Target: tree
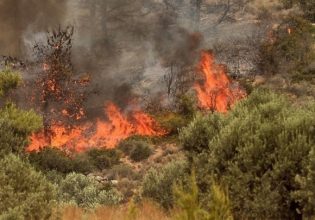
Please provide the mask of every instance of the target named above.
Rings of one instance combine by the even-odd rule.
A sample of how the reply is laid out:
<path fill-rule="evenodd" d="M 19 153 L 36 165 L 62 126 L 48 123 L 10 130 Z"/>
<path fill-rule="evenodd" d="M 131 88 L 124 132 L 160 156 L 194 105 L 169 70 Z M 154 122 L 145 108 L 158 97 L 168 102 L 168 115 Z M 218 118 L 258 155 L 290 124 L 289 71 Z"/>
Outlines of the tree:
<path fill-rule="evenodd" d="M 71 60 L 72 44 L 74 29 L 71 25 L 63 29 L 60 27 L 47 33 L 47 37 L 46 42 L 35 44 L 34 49 L 37 61 L 41 67 L 36 80 L 29 83 L 34 87 L 33 94 L 34 99 L 33 103 L 36 108 L 40 107 L 38 111 L 42 113 L 44 120 L 45 137 L 49 139 L 54 135 L 50 128 L 54 123 L 66 122 L 71 121 L 72 123 L 84 117 L 84 113 L 83 103 L 85 96 L 82 88 L 88 84 L 90 79 L 86 77 L 78 79 L 74 79 L 74 74 L 72 62 Z"/>
<path fill-rule="evenodd" d="M 52 208 L 54 204 L 54 200 L 56 195 L 54 186 L 48 182 L 42 174 L 35 171 L 35 169 L 28 163 L 23 161 L 16 156 L 10 154 L 0 160 L 0 183 L 1 187 L 0 192 L 0 219 L 48 219 L 52 212 Z"/>
<path fill-rule="evenodd" d="M 307 213 L 304 209 L 312 203 L 314 194 L 309 194 L 308 198 L 303 200 L 297 199 L 294 194 L 300 191 L 301 187 L 296 180 L 297 176 L 306 178 L 311 172 L 308 168 L 311 160 L 310 154 L 315 148 L 314 130 L 315 116 L 315 105 L 310 105 L 297 107 L 290 104 L 286 97 L 264 90 L 256 90 L 247 99 L 241 102 L 225 115 L 215 113 L 210 115 L 197 117 L 187 128 L 183 129 L 180 136 L 184 147 L 187 151 L 187 156 L 196 161 L 197 182 L 205 205 L 209 199 L 209 189 L 212 183 L 211 176 L 228 186 L 233 212 L 236 218 L 265 219 L 288 219 L 306 217 L 313 213 Z"/>

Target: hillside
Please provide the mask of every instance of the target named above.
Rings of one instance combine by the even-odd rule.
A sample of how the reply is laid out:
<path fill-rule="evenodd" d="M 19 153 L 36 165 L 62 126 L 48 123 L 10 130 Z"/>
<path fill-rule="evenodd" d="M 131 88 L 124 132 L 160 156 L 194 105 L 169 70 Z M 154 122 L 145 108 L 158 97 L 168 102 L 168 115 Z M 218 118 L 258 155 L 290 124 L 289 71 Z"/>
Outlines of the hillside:
<path fill-rule="evenodd" d="M 3 30 L 0 39 L 0 219 L 69 220 L 97 219 L 120 220 L 172 220 L 293 219 L 313 219 L 315 214 L 315 5 L 312 0 L 292 1 L 229 0 L 225 1 L 203 0 L 50 0 L 43 4 L 40 0 L 24 1 L 1 0 L 0 5 L 0 26 Z"/>

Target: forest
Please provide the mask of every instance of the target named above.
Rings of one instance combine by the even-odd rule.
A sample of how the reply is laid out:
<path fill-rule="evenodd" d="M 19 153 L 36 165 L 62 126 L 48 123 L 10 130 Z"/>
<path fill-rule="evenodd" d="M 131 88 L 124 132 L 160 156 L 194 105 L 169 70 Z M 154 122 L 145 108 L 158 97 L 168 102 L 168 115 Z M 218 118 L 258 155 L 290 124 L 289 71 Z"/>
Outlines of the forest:
<path fill-rule="evenodd" d="M 307 220 L 315 219 L 315 1 L 311 0 L 48 0 L 0 0 L 0 126 L 0 220 L 225 220 L 277 219 Z"/>

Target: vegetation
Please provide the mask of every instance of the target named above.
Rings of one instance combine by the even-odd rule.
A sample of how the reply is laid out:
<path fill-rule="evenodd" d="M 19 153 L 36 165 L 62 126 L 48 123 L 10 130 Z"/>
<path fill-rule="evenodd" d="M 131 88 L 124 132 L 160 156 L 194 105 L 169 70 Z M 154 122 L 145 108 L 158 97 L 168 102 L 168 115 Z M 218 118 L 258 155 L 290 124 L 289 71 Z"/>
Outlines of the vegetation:
<path fill-rule="evenodd" d="M 59 189 L 59 198 L 62 202 L 75 205 L 86 208 L 94 208 L 98 205 L 114 205 L 119 203 L 122 199 L 121 195 L 113 189 L 102 189 L 102 185 L 95 180 L 86 176 L 82 174 L 71 173 L 66 176 L 66 178 L 60 182 Z"/>
<path fill-rule="evenodd" d="M 93 172 L 93 171 L 106 169 L 111 167 L 119 163 L 120 154 L 117 150 L 99 149 L 93 149 L 83 153 L 77 154 L 72 155 L 60 149 L 51 147 L 46 147 L 38 152 L 30 152 L 29 157 L 30 162 L 35 166 L 41 170 L 45 172 L 53 170 L 57 171 L 63 174 L 67 174 L 72 172 L 85 173 Z"/>
<path fill-rule="evenodd" d="M 173 207 L 174 203 L 174 195 L 172 190 L 172 186 L 176 183 L 178 183 L 186 178 L 186 174 L 187 164 L 183 161 L 173 161 L 163 167 L 159 168 L 154 168 L 150 169 L 146 175 L 144 176 L 142 190 L 142 196 L 148 198 L 149 198 L 158 203 L 165 208 L 169 208 Z"/>
<path fill-rule="evenodd" d="M 274 32 L 272 38 L 267 40 L 261 47 L 260 54 L 261 52 L 261 61 L 260 66 L 263 71 L 270 74 L 280 73 L 283 74 L 299 75 L 306 74 L 309 70 L 309 65 L 314 61 L 315 57 L 315 53 L 313 49 L 313 46 L 315 42 L 315 39 L 313 35 L 315 31 L 314 27 L 307 21 L 297 16 L 290 16 L 284 20 Z M 313 75 L 308 78 L 312 79 Z"/>
<path fill-rule="evenodd" d="M 248 98 L 240 103 L 226 115 L 213 114 L 206 116 L 200 116 L 181 132 L 181 139 L 189 157 L 191 154 L 196 163 L 197 178 L 204 202 L 211 199 L 208 190 L 212 183 L 210 176 L 214 176 L 228 186 L 234 215 L 240 218 L 273 218 L 280 219 L 285 218 L 289 219 L 298 216 L 302 213 L 305 217 L 305 209 L 309 204 L 311 196 L 298 199 L 292 195 L 302 189 L 296 182 L 297 177 L 306 177 L 311 174 L 307 167 L 312 159 L 312 152 L 315 146 L 314 132 L 315 112 L 315 105 L 299 106 L 294 106 L 283 96 L 264 90 L 256 90 Z"/>
<path fill-rule="evenodd" d="M 30 65 L 11 57 L 5 57 L 4 67 L 0 72 L 0 219 L 67 219 L 182 220 L 284 219 L 315 219 L 315 55 L 314 0 L 249 1 L 239 0 L 216 2 L 198 0 L 186 1 L 128 1 L 98 1 L 92 6 L 86 6 L 84 14 L 90 14 L 97 22 L 102 24 L 101 33 L 97 34 L 97 42 L 88 42 L 91 47 L 88 52 L 73 56 L 72 49 L 75 31 L 72 26 L 47 33 L 46 41 L 35 45 L 35 58 Z M 50 125 L 62 123 L 78 124 L 85 121 L 89 115 L 102 111 L 94 105 L 97 96 L 115 97 L 121 107 L 128 102 L 135 104 L 130 94 L 143 102 L 146 108 L 169 134 L 159 137 L 134 136 L 122 141 L 115 149 L 95 148 L 80 152 L 49 146 L 29 153 L 26 149 L 33 133 L 43 128 L 49 139 L 55 135 Z M 217 62 L 225 66 L 230 75 L 231 87 L 241 87 L 246 90 L 247 96 L 223 113 L 207 111 L 198 106 L 194 91 L 194 83 L 204 80 L 196 68 L 200 47 L 212 43 Z M 33 110 L 22 110 L 28 106 L 20 102 L 14 103 L 15 97 L 26 90 L 16 91 L 22 81 L 18 72 L 19 66 L 37 74 L 26 86 L 38 85 L 32 91 L 40 116 Z M 150 72 L 152 63 L 154 73 L 163 68 L 166 74 L 154 91 L 140 91 L 142 86 L 148 88 L 152 85 L 135 74 L 141 70 Z M 100 77 L 93 72 L 111 71 L 136 73 L 129 79 L 140 82 L 141 86 L 135 89 L 121 78 L 111 73 L 108 81 L 105 75 Z M 219 28 L 224 23 L 224 29 L 234 28 L 241 29 L 241 39 L 221 39 Z M 176 25 L 177 21 L 205 33 L 204 39 L 198 34 L 193 34 Z M 220 95 L 215 95 L 215 89 L 222 90 L 230 98 L 234 98 L 223 88 L 210 88 L 213 92 L 212 102 L 220 102 Z M 125 116 L 116 115 L 122 119 L 120 125 L 115 119 L 112 127 L 124 129 Z M 104 78 L 107 84 L 123 83 L 115 88 L 101 88 Z M 242 29 L 243 23 L 251 29 L 253 36 L 244 37 L 248 32 Z M 80 75 L 74 73 L 81 68 L 92 74 Z M 136 68 L 120 68 L 120 64 L 125 62 Z M 136 33 L 130 35 L 119 27 L 126 27 Z M 76 49 L 81 52 L 86 46 L 83 41 Z M 219 35 L 221 40 L 210 39 L 208 35 Z M 142 51 L 149 48 L 150 60 Z M 158 20 L 149 25 L 145 23 L 147 19 Z M 127 118 L 142 123 L 137 116 Z M 272 6 L 262 5 L 258 2 L 269 2 Z M 151 62 L 151 53 L 153 58 L 161 63 Z M 139 62 L 132 63 L 134 58 L 140 58 Z M 94 132 L 92 128 L 83 133 Z"/>
<path fill-rule="evenodd" d="M 114 165 L 119 164 L 120 154 L 117 150 L 113 149 L 92 149 L 86 153 L 88 155 L 90 160 L 95 167 L 100 170 L 101 170 L 112 167 Z"/>
<path fill-rule="evenodd" d="M 117 147 L 134 161 L 137 162 L 139 162 L 148 158 L 153 152 L 153 151 L 147 142 L 142 140 L 133 139 L 129 139 L 120 143 L 119 147 Z"/>
<path fill-rule="evenodd" d="M 19 74 L 10 70 L 11 69 L 5 69 L 5 70 L 1 72 L 0 77 L 0 97 L 6 95 L 9 91 L 10 90 L 16 88 L 19 84 L 21 80 Z"/>
<path fill-rule="evenodd" d="M 233 220 L 233 218 L 230 205 L 230 201 L 226 193 L 218 184 L 214 183 L 211 187 L 211 199 L 208 205 L 208 211 L 202 208 L 199 201 L 199 191 L 196 179 L 194 169 L 193 172 L 188 183 L 188 189 L 185 190 L 183 186 L 175 186 L 174 191 L 177 198 L 176 202 L 181 211 L 175 214 L 175 219 L 182 220 Z"/>
<path fill-rule="evenodd" d="M 56 198 L 56 191 L 54 186 L 46 180 L 44 176 L 36 171 L 29 163 L 23 161 L 16 156 L 10 154 L 0 160 L 0 183 L 1 187 L 0 192 L 0 219 L 46 219 L 51 215 L 54 202 Z"/>

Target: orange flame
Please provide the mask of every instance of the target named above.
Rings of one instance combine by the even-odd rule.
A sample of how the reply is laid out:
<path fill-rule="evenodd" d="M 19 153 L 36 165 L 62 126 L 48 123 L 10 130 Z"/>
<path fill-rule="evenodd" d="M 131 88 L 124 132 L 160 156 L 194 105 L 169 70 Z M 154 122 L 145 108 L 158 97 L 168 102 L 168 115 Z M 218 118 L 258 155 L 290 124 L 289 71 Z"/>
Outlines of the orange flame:
<path fill-rule="evenodd" d="M 162 129 L 152 117 L 145 113 L 140 111 L 132 112 L 130 117 L 128 117 L 122 113 L 120 109 L 112 103 L 110 103 L 106 106 L 105 110 L 108 120 L 106 121 L 98 119 L 95 127 L 91 124 L 87 124 L 79 126 L 69 127 L 56 123 L 49 129 L 52 131 L 48 139 L 43 130 L 39 133 L 31 135 L 31 144 L 27 149 L 27 151 L 35 151 L 47 146 L 53 146 L 59 148 L 65 148 L 80 152 L 88 149 L 92 147 L 100 147 L 113 148 L 121 141 L 133 135 L 150 136 L 161 136 L 166 134 L 166 131 Z"/>
<path fill-rule="evenodd" d="M 226 72 L 226 67 L 223 65 L 219 65 L 215 63 L 213 54 L 207 51 L 203 51 L 201 55 L 201 60 L 198 66 L 199 71 L 204 79 L 204 83 L 196 83 L 194 87 L 197 93 L 198 103 L 201 109 L 216 111 L 221 112 L 226 112 L 237 101 L 245 97 L 246 93 L 236 84 L 231 81 Z"/>

